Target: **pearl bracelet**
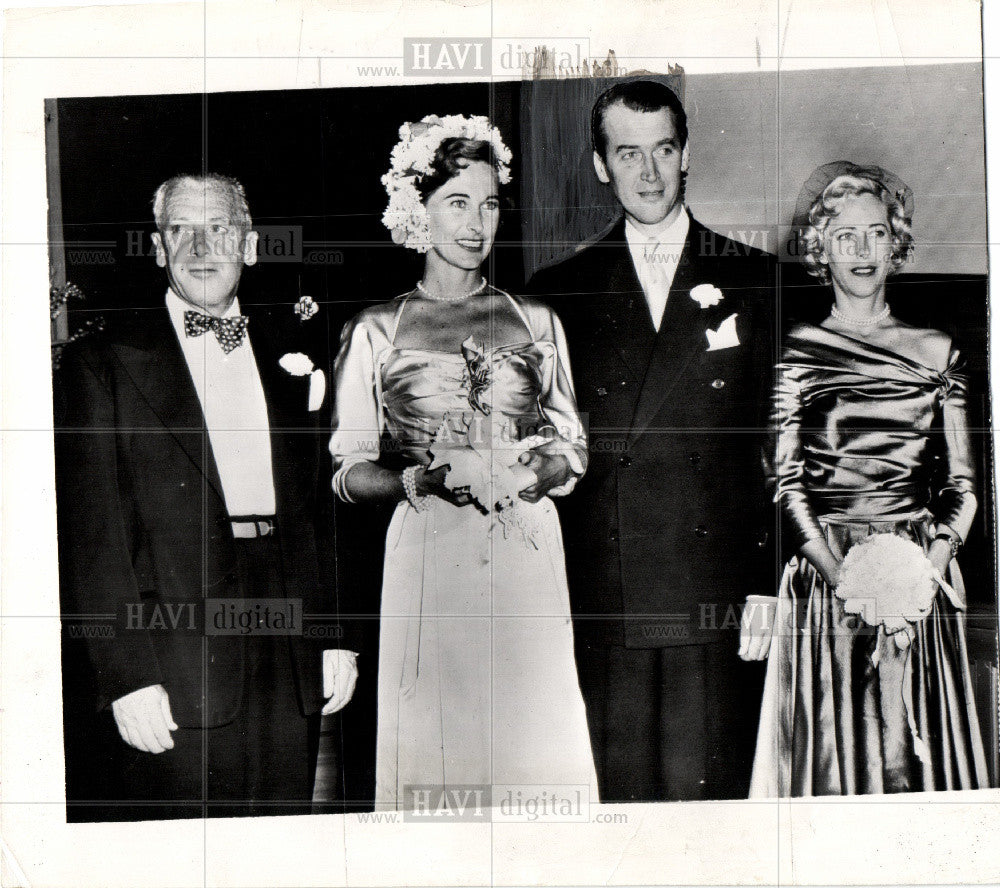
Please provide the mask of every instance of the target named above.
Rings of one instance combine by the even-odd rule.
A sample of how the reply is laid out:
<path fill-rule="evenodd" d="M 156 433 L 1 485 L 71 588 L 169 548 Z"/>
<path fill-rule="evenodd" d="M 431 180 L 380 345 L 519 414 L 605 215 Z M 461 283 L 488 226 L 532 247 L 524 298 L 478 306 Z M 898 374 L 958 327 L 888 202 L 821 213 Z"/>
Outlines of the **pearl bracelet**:
<path fill-rule="evenodd" d="M 419 496 L 417 492 L 415 476 L 420 467 L 417 465 L 412 465 L 403 470 L 402 475 L 402 483 L 406 497 L 413 509 L 418 512 L 424 511 L 430 507 L 429 501 L 430 497 L 424 496 Z"/>

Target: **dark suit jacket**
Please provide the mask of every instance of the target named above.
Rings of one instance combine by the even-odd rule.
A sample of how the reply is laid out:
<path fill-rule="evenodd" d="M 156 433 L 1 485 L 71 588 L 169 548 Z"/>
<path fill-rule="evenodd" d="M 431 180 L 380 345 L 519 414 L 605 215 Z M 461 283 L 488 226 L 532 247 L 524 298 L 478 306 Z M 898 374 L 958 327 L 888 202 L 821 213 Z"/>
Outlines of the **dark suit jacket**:
<path fill-rule="evenodd" d="M 676 272 L 659 334 L 653 327 L 627 245 L 622 219 L 601 240 L 535 275 L 528 288 L 554 306 L 566 329 L 579 407 L 590 427 L 589 471 L 561 507 L 572 602 L 579 635 L 633 647 L 660 647 L 735 639 L 732 610 L 750 592 L 773 592 L 767 570 L 770 518 L 761 465 L 764 424 L 773 357 L 773 257 L 714 234 L 694 220 Z M 735 312 L 739 346 L 709 352 L 707 335 Z M 725 297 L 714 307 L 702 308 L 689 294 L 699 283 L 717 286 Z"/>
<path fill-rule="evenodd" d="M 240 598 L 236 550 L 200 404 L 166 308 L 122 312 L 110 333 L 85 339 L 66 349 L 56 387 L 57 503 L 63 620 L 82 614 L 109 615 L 115 638 L 91 638 L 85 643 L 99 709 L 139 688 L 159 683 L 167 689 L 175 721 L 182 727 L 215 727 L 234 719 L 246 676 L 246 640 L 240 636 L 205 634 L 203 598 Z M 300 350 L 292 343 L 280 344 L 269 314 L 244 310 L 251 319 L 248 331 L 264 390 L 270 424 L 276 512 L 284 585 L 275 595 L 302 599 L 304 613 L 329 615 L 335 611 L 332 589 L 318 572 L 316 494 L 329 496 L 329 480 L 318 478 L 322 451 L 328 440 L 329 393 L 320 411 L 308 412 L 309 376 L 292 376 L 277 363 L 283 354 Z M 306 715 L 321 706 L 321 650 L 351 645 L 348 640 L 293 636 L 291 645 L 298 681 L 300 708 Z"/>

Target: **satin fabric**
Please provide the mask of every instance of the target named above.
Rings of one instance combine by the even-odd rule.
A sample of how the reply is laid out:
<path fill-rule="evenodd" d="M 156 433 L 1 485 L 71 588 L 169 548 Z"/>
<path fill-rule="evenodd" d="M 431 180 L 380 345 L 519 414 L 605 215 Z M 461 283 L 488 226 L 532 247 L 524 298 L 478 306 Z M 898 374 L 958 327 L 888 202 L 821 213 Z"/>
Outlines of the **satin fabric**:
<path fill-rule="evenodd" d="M 387 536 L 380 620 L 376 778 L 376 809 L 409 808 L 408 786 L 457 787 L 471 785 L 578 785 L 596 801 L 596 777 L 575 665 L 561 530 L 550 499 L 523 508 L 533 532 L 531 540 L 474 509 L 431 498 L 428 510 L 418 512 L 406 501 L 397 506 Z M 336 370 L 337 419 L 331 445 L 336 467 L 335 488 L 344 497 L 343 477 L 361 459 L 375 460 L 391 449 L 426 465 L 429 445 L 446 414 L 470 413 L 470 381 L 463 355 L 394 345 L 395 335 L 408 296 L 363 311 L 345 331 Z M 586 459 L 586 439 L 576 409 L 561 328 L 553 313 L 540 305 L 496 292 L 515 307 L 526 327 L 525 341 L 486 350 L 492 382 L 487 394 L 491 422 L 501 424 L 516 438 L 548 425 L 555 428 L 581 471 Z"/>
<path fill-rule="evenodd" d="M 989 784 L 982 738 L 975 710 L 966 649 L 963 582 L 957 562 L 952 561 L 947 577 L 956 594 L 938 593 L 929 614 L 915 625 L 915 639 L 906 650 L 845 611 L 843 605 L 808 560 L 798 555 L 788 562 L 780 586 L 750 793 L 751 797 L 798 796 L 982 788 Z M 939 523 L 965 538 L 975 512 L 974 473 L 965 418 L 967 388 L 958 351 L 953 348 L 943 373 L 890 351 L 818 326 L 804 325 L 791 332 L 777 370 L 773 407 L 775 496 L 797 545 L 822 536 L 838 557 L 872 533 L 897 533 L 928 549 Z"/>

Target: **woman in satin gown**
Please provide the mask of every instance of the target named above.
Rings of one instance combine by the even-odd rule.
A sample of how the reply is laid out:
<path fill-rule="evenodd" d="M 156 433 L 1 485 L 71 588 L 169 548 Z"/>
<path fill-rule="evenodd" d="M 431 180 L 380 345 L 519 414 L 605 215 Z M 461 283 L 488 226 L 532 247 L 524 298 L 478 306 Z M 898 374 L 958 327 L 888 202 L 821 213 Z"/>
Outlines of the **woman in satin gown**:
<path fill-rule="evenodd" d="M 765 611 L 771 619 L 758 619 L 750 602 L 740 651 L 746 659 L 769 657 L 750 797 L 831 795 L 980 788 L 988 785 L 985 758 L 973 697 L 966 649 L 964 587 L 954 554 L 969 531 L 976 508 L 974 469 L 966 420 L 966 379 L 958 350 L 944 332 L 907 326 L 893 317 L 885 302 L 885 278 L 903 264 L 912 244 L 909 225 L 913 194 L 888 172 L 841 162 L 822 166 L 803 190 L 814 197 L 802 232 L 808 270 L 833 286 L 832 314 L 818 326 L 803 324 L 789 332 L 776 373 L 772 412 L 774 493 L 796 552 L 785 567 L 776 607 Z M 846 611 L 835 592 L 849 548 L 876 533 L 892 533 L 916 542 L 949 588 L 939 584 L 928 614 L 909 625 L 907 638 L 886 634 Z"/>
<path fill-rule="evenodd" d="M 499 219 L 498 182 L 507 179 L 504 144 L 485 119 L 450 117 L 404 126 L 386 182 L 391 200 L 384 220 L 398 242 L 427 252 L 423 277 L 413 290 L 364 310 L 345 328 L 336 367 L 336 418 L 331 447 L 335 462 L 334 491 L 345 501 L 395 501 L 397 505 L 387 534 L 380 620 L 376 786 L 376 809 L 436 805 L 443 789 L 493 786 L 493 805 L 504 801 L 505 786 L 576 785 L 596 801 L 596 781 L 584 709 L 576 673 L 561 533 L 551 496 L 567 494 L 586 467 L 586 439 L 576 407 L 562 329 L 553 312 L 541 304 L 488 285 L 480 270 L 492 246 Z M 517 464 L 521 485 L 500 511 L 490 496 L 448 475 L 470 455 L 498 469 Z M 471 423 L 474 455 L 461 437 L 441 445 L 442 431 L 460 432 Z M 432 792 L 413 798 L 408 786 Z"/>

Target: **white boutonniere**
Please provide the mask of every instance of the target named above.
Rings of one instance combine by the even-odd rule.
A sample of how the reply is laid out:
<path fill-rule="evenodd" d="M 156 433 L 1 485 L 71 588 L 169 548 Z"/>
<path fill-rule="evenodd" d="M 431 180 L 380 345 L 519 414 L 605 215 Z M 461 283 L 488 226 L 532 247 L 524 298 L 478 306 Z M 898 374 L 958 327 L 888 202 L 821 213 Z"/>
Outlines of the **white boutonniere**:
<path fill-rule="evenodd" d="M 294 353 L 287 353 L 280 358 L 279 365 L 292 376 L 310 376 L 310 384 L 308 400 L 308 411 L 317 411 L 322 403 L 325 395 L 326 385 L 325 375 L 323 370 L 316 368 L 311 359 L 305 354 L 298 352 Z"/>
<path fill-rule="evenodd" d="M 706 351 L 715 351 L 735 347 L 741 344 L 737 334 L 736 321 L 739 313 L 733 313 L 720 324 L 717 330 L 707 329 L 706 334 L 709 343 Z"/>
<path fill-rule="evenodd" d="M 297 302 L 294 307 L 294 311 L 301 321 L 305 321 L 313 317 L 319 311 L 319 307 L 310 296 L 302 296 Z"/>
<path fill-rule="evenodd" d="M 691 298 L 698 302 L 702 309 L 714 306 L 720 303 L 724 297 L 722 291 L 717 287 L 713 285 L 703 283 L 696 286 L 690 291 Z"/>

